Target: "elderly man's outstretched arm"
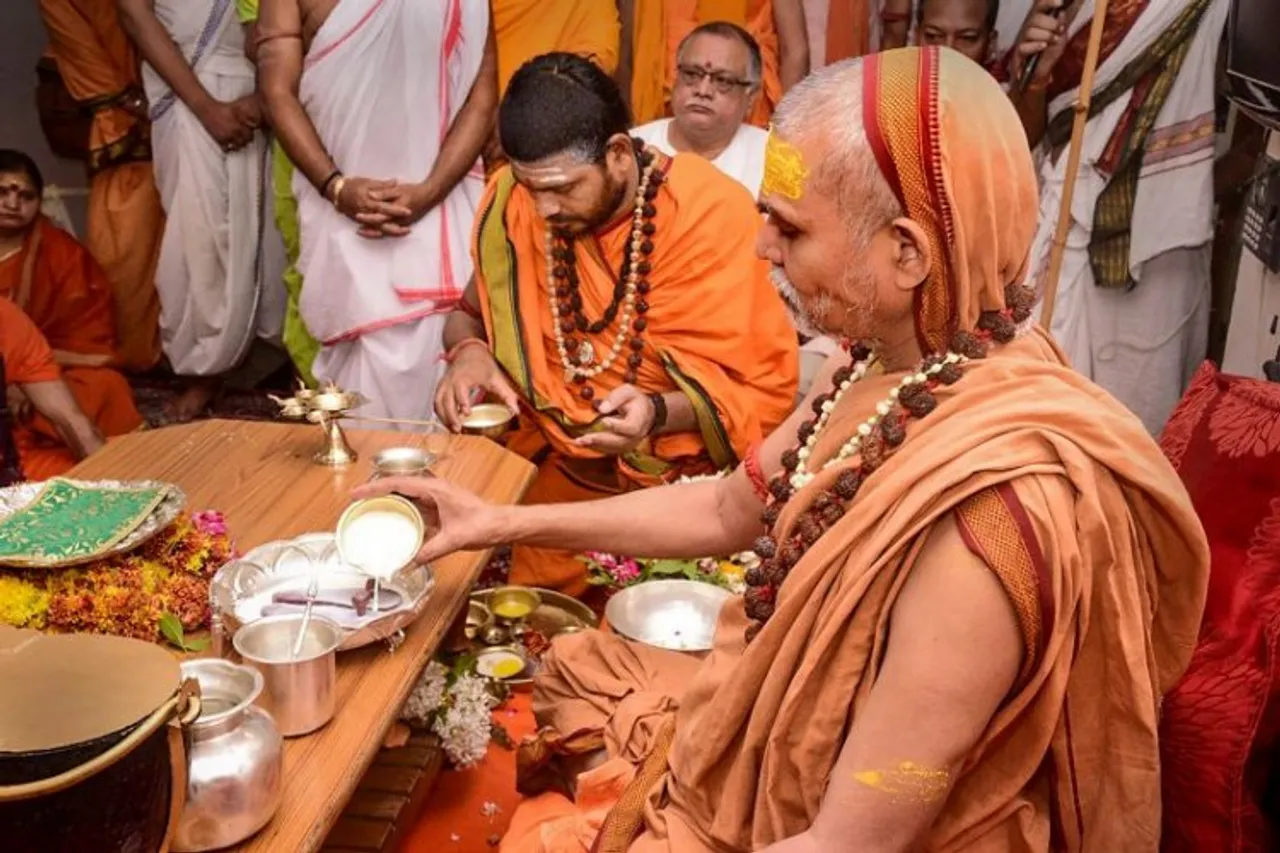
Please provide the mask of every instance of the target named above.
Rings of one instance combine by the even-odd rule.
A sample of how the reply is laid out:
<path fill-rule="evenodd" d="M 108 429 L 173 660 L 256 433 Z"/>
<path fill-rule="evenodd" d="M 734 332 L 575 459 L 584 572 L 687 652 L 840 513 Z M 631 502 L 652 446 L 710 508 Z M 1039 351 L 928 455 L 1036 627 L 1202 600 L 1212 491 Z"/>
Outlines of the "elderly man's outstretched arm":
<path fill-rule="evenodd" d="M 516 543 L 578 551 L 598 550 L 655 557 L 696 557 L 745 551 L 764 530 L 759 516 L 763 505 L 741 465 L 728 478 L 646 489 L 598 501 L 520 506 L 493 506 L 440 479 L 392 478 L 375 481 L 355 491 L 356 498 L 395 492 L 414 498 L 426 509 L 440 530 L 427 541 L 419 558 L 427 562 L 456 551 Z M 813 384 L 814 391 L 762 445 L 758 459 L 766 476 L 781 469 L 781 454 L 794 442 L 798 427 L 810 415 L 812 398 L 830 385 L 830 374 L 849 361 L 843 350 L 831 358 Z"/>

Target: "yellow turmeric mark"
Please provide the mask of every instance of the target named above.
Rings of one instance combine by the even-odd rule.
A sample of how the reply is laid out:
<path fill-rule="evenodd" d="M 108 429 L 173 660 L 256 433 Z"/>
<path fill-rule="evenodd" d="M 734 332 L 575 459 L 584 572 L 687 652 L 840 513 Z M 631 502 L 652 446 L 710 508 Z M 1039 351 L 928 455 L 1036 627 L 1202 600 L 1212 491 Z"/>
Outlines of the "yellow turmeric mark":
<path fill-rule="evenodd" d="M 896 799 L 908 800 L 924 803 L 933 802 L 946 793 L 950 780 L 948 771 L 927 768 L 905 760 L 894 769 L 861 771 L 854 774 L 855 781 L 875 790 L 885 793 Z"/>
<path fill-rule="evenodd" d="M 795 146 L 779 137 L 771 131 L 766 142 L 764 171 L 761 187 L 761 196 L 777 195 L 793 200 L 798 200 L 803 194 L 809 171 L 800 152 Z"/>

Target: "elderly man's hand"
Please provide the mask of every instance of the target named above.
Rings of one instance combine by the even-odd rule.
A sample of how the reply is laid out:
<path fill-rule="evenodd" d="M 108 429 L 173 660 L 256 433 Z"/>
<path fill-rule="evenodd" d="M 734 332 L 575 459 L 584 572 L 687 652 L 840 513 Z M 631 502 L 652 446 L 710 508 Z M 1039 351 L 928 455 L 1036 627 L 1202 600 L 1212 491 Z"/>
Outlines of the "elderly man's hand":
<path fill-rule="evenodd" d="M 413 501 L 421 510 L 429 528 L 429 535 L 417 557 L 419 562 L 426 563 L 458 551 L 478 549 L 501 544 L 503 508 L 488 503 L 466 490 L 434 476 L 380 478 L 353 491 L 354 500 L 396 493 Z"/>
<path fill-rule="evenodd" d="M 656 417 L 656 410 L 653 402 L 646 393 L 630 385 L 622 385 L 609 394 L 599 405 L 598 410 L 603 417 L 597 422 L 597 430 L 580 437 L 574 442 L 579 446 L 605 453 L 619 455 L 632 450 L 651 435 Z"/>

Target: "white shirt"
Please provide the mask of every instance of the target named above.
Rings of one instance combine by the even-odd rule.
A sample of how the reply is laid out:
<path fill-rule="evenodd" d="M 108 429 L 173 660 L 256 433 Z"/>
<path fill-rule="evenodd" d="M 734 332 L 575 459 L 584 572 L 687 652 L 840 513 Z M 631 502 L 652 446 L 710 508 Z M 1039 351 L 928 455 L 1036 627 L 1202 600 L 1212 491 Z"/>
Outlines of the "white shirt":
<path fill-rule="evenodd" d="M 768 135 L 764 129 L 742 123 L 728 146 L 711 162 L 724 173 L 743 185 L 753 197 L 757 197 L 764 170 L 765 147 Z M 668 155 L 674 156 L 677 152 L 669 140 L 669 128 L 673 119 L 663 118 L 633 129 L 632 134 Z"/>

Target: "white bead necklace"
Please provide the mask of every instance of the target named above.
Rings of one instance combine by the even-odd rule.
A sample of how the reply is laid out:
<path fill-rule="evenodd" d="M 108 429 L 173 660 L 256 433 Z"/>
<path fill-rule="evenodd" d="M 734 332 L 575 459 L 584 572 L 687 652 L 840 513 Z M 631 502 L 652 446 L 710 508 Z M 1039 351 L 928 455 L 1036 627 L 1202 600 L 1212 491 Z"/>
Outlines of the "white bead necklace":
<path fill-rule="evenodd" d="M 584 336 L 578 344 L 577 350 L 571 358 L 561 325 L 561 299 L 556 293 L 553 256 L 554 242 L 553 229 L 548 225 L 545 232 L 546 275 L 551 295 L 550 301 L 556 347 L 567 381 L 573 381 L 577 377 L 593 378 L 609 370 L 620 355 L 628 339 L 634 314 L 639 276 L 636 267 L 641 258 L 640 247 L 645 237 L 642 230 L 646 194 L 654 168 L 652 161 L 641 173 L 633 213 L 633 223 L 628 248 L 630 260 L 628 275 L 625 284 L 625 294 L 619 315 L 615 338 L 606 356 L 597 362 L 591 344 Z"/>
<path fill-rule="evenodd" d="M 836 454 L 829 458 L 822 466 L 823 470 L 848 459 L 859 453 L 863 441 L 870 436 L 881 420 L 890 414 L 902 391 L 911 386 L 926 383 L 949 365 L 960 365 L 967 361 L 966 357 L 949 351 L 943 358 L 930 366 L 906 374 L 897 387 L 892 388 L 887 397 L 877 404 L 875 412 L 857 428 Z M 797 490 L 809 484 L 817 474 L 808 470 L 808 462 L 818 441 L 839 401 L 848 389 L 863 378 L 877 358 L 873 355 L 854 365 L 850 376 L 835 389 L 831 399 L 824 402 L 813 429 L 806 441 L 797 451 L 798 463 L 789 483 Z"/>

